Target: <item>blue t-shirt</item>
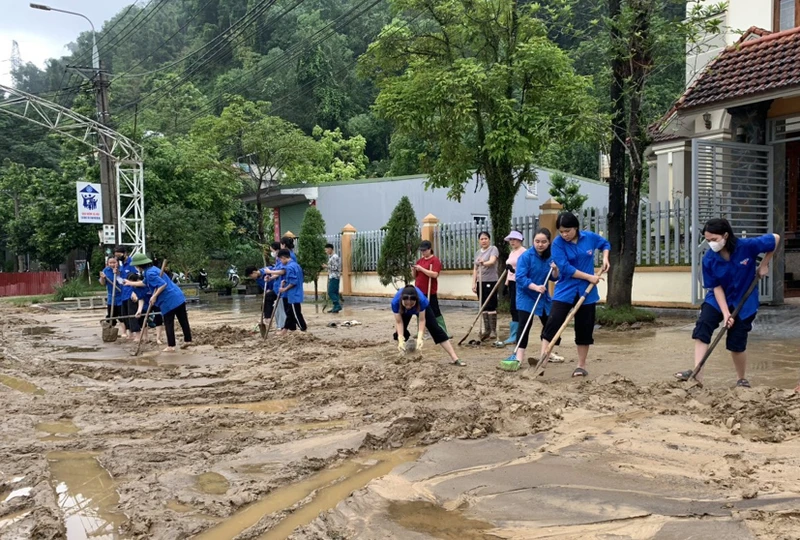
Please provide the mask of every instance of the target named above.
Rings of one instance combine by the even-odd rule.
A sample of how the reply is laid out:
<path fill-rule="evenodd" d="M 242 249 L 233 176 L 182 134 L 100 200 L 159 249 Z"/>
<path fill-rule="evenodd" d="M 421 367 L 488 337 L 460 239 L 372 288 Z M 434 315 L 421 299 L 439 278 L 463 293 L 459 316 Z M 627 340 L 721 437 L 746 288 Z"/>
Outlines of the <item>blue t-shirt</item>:
<path fill-rule="evenodd" d="M 106 279 L 107 297 L 107 305 L 110 305 L 112 301 L 112 288 L 114 285 L 114 281 L 115 277 L 112 269 L 107 267 L 102 271 Z M 116 284 L 117 290 L 113 297 L 115 306 L 119 306 L 122 305 L 122 288 L 123 288 L 120 284 Z"/>
<path fill-rule="evenodd" d="M 561 236 L 556 237 L 551 246 L 552 258 L 559 270 L 559 278 L 555 288 L 553 300 L 573 304 L 576 298 L 584 294 L 590 283 L 584 280 L 572 277 L 577 270 L 589 274 L 594 274 L 594 251 L 599 250 L 603 251 L 610 250 L 610 243 L 600 235 L 589 231 L 578 231 L 577 243 L 565 241 Z M 599 302 L 599 294 L 595 286 L 587 297 L 584 303 L 590 305 Z"/>
<path fill-rule="evenodd" d="M 152 296 L 159 287 L 166 285 L 164 289 L 158 296 L 155 302 L 155 306 L 159 308 L 163 314 L 165 314 L 179 307 L 180 305 L 185 303 L 185 297 L 182 290 L 174 283 L 170 280 L 163 279 L 160 275 L 160 269 L 155 267 L 150 267 L 144 273 L 142 280 L 148 288 L 147 293 Z"/>
<path fill-rule="evenodd" d="M 275 294 L 278 294 L 281 287 L 281 283 L 285 278 L 285 274 L 283 275 L 278 275 L 274 276 L 272 283 L 272 287 Z M 284 270 L 284 266 L 279 260 L 270 268 L 275 271 Z"/>
<path fill-rule="evenodd" d="M 516 272 L 516 305 L 518 310 L 531 312 L 535 303 L 536 307 L 536 316 L 549 315 L 552 301 L 547 290 L 542 294 L 542 298 L 538 300 L 540 293 L 527 288 L 531 284 L 540 285 L 545 284 L 549 272 L 552 258 L 544 259 L 537 253 L 535 248 L 531 247 L 518 258 Z M 557 279 L 551 276 L 550 281 Z"/>
<path fill-rule="evenodd" d="M 282 278 L 286 281 L 286 285 L 292 284 L 295 285 L 284 294 L 290 304 L 302 303 L 304 298 L 303 288 L 304 276 L 302 269 L 296 262 L 291 261 L 283 267 L 287 273 Z"/>
<path fill-rule="evenodd" d="M 132 257 L 128 257 L 124 263 L 119 263 L 118 268 L 118 275 L 122 280 L 128 279 L 129 274 L 137 273 L 137 269 L 130 264 L 131 258 Z M 130 299 L 133 288 L 132 286 L 121 286 L 122 290 L 121 296 L 121 300 L 125 301 Z"/>
<path fill-rule="evenodd" d="M 418 301 L 414 308 L 406 311 L 406 314 L 414 315 L 419 314 L 420 311 L 425 311 L 429 305 L 429 301 L 419 288 L 415 287 L 418 299 Z M 391 302 L 391 306 L 393 313 L 398 314 L 400 313 L 402 290 L 401 288 L 396 294 Z"/>
<path fill-rule="evenodd" d="M 731 313 L 739 303 L 755 277 L 757 268 L 757 256 L 762 253 L 773 252 L 776 247 L 775 239 L 772 233 L 755 238 L 741 238 L 737 239 L 736 247 L 730 255 L 730 260 L 726 261 L 719 253 L 708 250 L 704 256 L 702 266 L 704 287 L 708 290 L 704 301 L 721 312 L 720 307 L 714 295 L 713 289 L 718 286 L 722 286 Z M 738 315 L 739 319 L 746 319 L 758 312 L 759 300 L 758 286 L 745 301 Z"/>

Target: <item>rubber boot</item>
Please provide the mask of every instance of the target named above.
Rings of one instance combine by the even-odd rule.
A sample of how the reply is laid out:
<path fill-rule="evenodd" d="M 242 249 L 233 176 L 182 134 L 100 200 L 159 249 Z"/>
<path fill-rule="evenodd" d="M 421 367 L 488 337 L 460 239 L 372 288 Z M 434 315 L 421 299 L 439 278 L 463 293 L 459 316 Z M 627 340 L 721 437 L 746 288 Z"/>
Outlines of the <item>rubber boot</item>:
<path fill-rule="evenodd" d="M 489 338 L 492 340 L 497 340 L 497 331 L 496 333 L 497 325 L 497 315 L 498 314 L 494 313 L 489 315 Z"/>
<path fill-rule="evenodd" d="M 441 316 L 436 317 L 436 321 L 439 326 L 451 340 L 453 338 L 452 337 L 447 330 L 443 316 L 439 315 Z"/>
<path fill-rule="evenodd" d="M 508 339 L 504 341 L 504 345 L 515 345 L 518 339 L 518 335 L 519 323 L 515 321 L 510 321 L 510 334 Z"/>
<path fill-rule="evenodd" d="M 484 341 L 488 339 L 491 333 L 491 329 L 489 317 L 489 314 L 483 312 L 482 321 L 482 328 L 479 337 L 480 341 Z"/>

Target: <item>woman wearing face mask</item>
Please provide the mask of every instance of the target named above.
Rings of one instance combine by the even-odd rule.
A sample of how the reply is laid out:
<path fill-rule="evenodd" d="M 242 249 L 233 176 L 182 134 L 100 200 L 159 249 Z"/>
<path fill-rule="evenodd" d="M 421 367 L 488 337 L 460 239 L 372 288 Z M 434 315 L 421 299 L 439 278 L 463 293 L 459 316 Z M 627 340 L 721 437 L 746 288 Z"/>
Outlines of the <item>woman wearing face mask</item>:
<path fill-rule="evenodd" d="M 736 238 L 728 221 L 722 217 L 708 220 L 703 230 L 704 237 L 710 248 L 702 258 L 703 282 L 707 293 L 692 335 L 695 342 L 695 367 L 699 364 L 708 349 L 712 335 L 722 321 L 727 328 L 726 347 L 731 353 L 737 376 L 736 386 L 749 388 L 751 383 L 745 378 L 747 338 L 759 306 L 758 287 L 754 289 L 748 298 L 743 297 L 756 275 L 763 277 L 769 273 L 769 264 L 780 241 L 779 234 L 768 234 L 754 238 Z M 692 369 L 674 374 L 680 380 L 687 380 L 692 376 Z M 734 320 L 730 313 L 743 301 L 743 306 Z M 765 252 L 762 262 L 756 268 L 756 257 Z M 696 380 L 701 381 L 700 373 Z"/>
<path fill-rule="evenodd" d="M 596 249 L 603 252 L 603 261 L 600 274 L 606 273 L 610 268 L 609 258 L 610 244 L 604 237 L 590 231 L 581 231 L 577 217 L 573 213 L 565 212 L 558 216 L 556 225 L 560 235 L 552 242 L 552 257 L 559 271 L 559 279 L 555 287 L 551 313 L 542 336 L 543 352 L 553 339 L 571 311 L 590 284 L 597 285 L 601 278 L 594 273 L 594 254 Z M 586 363 L 590 345 L 593 344 L 593 331 L 595 322 L 596 304 L 599 300 L 599 293 L 594 286 L 574 316 L 575 342 L 577 347 L 578 363 L 571 377 L 587 377 Z"/>

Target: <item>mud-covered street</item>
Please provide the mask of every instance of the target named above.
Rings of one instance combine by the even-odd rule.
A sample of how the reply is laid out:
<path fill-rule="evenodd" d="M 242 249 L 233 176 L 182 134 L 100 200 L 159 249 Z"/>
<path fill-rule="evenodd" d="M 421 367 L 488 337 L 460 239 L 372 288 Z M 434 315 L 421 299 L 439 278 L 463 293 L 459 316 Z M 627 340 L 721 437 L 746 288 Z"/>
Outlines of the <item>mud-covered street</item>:
<path fill-rule="evenodd" d="M 558 351 L 567 362 L 551 365 L 541 379 L 495 369 L 511 349 L 458 348 L 467 367 L 448 366 L 445 353 L 428 339 L 422 352 L 400 356 L 391 339 L 392 316 L 378 304 L 355 305 L 336 316 L 308 310 L 309 334 L 259 339 L 255 310 L 190 310 L 196 346 L 184 351 L 164 354 L 153 342 L 136 358 L 133 343 L 102 343 L 99 311 L 57 312 L 0 304 L 0 415 L 0 538 L 198 538 L 418 539 L 548 538 L 569 539 L 800 538 L 800 397 L 792 392 L 797 376 L 797 341 L 751 336 L 751 389 L 735 388 L 730 356 L 721 349 L 710 359 L 705 388 L 688 391 L 669 375 L 692 365 L 691 321 L 663 319 L 655 326 L 621 331 L 599 330 L 588 360 L 589 380 L 570 380 L 575 354 L 570 330 Z M 448 326 L 458 341 L 474 318 L 473 311 L 444 309 Z M 351 327 L 329 327 L 328 322 L 360 321 Z"/>

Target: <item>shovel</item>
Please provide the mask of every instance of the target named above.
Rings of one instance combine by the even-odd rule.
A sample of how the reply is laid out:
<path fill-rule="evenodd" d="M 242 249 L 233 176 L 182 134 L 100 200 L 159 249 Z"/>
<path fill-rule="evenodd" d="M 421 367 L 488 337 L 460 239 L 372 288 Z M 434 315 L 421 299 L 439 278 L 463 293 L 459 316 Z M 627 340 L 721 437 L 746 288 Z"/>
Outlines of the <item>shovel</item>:
<path fill-rule="evenodd" d="M 709 347 L 702 359 L 694 369 L 688 380 L 693 382 L 686 389 L 691 389 L 702 384 L 696 378 L 716 346 L 727 332 L 728 328 L 723 320 L 723 326 Z M 756 271 L 756 275 L 746 292 L 729 318 L 735 319 L 746 301 L 754 290 L 761 278 Z"/>
<path fill-rule="evenodd" d="M 109 316 L 101 321 L 102 333 L 102 340 L 105 342 L 115 342 L 118 337 L 118 329 L 111 324 L 111 321 L 119 317 Z M 118 288 L 116 281 L 116 272 L 113 272 L 114 276 L 112 280 L 112 294 L 111 303 L 109 309 L 109 315 L 113 315 L 115 304 L 115 294 Z"/>
<path fill-rule="evenodd" d="M 266 328 L 262 336 L 264 340 L 267 338 L 272 325 L 273 320 L 276 318 L 277 312 L 276 314 L 277 307 L 281 300 L 283 293 L 279 291 L 275 304 L 275 308 L 273 311 L 273 316 L 269 319 L 269 323 Z M 284 281 L 282 285 L 286 282 Z M 263 308 L 262 313 L 263 315 Z"/>
<path fill-rule="evenodd" d="M 595 283 L 590 283 L 579 300 L 573 307 L 568 314 L 564 322 L 536 364 L 534 370 L 534 376 L 538 376 L 542 373 L 550 354 L 555 347 L 559 339 L 579 309 L 583 304 L 586 298 L 595 286 Z M 533 366 L 533 356 L 528 359 L 529 365 Z"/>
<path fill-rule="evenodd" d="M 486 305 L 496 291 L 500 284 L 503 280 L 505 276 L 507 271 L 504 271 L 490 293 L 483 302 L 478 313 L 478 314 L 469 329 L 467 333 L 458 343 L 460 347 L 463 343 L 469 336 L 475 325 L 480 318 L 484 310 Z"/>
<path fill-rule="evenodd" d="M 260 334 L 262 338 L 266 338 L 267 332 L 267 326 L 264 322 L 264 311 L 266 299 L 267 289 L 267 283 L 265 280 L 264 285 L 264 291 L 262 296 L 261 313 L 260 317 L 259 328 Z"/>
<path fill-rule="evenodd" d="M 505 371 L 517 371 L 519 368 L 519 363 L 516 359 L 517 350 L 519 350 L 522 338 L 528 330 L 533 319 L 535 311 L 542 297 L 543 293 L 539 293 L 537 299 L 522 331 L 518 336 L 517 342 L 514 350 L 510 356 L 506 359 L 501 361 L 499 368 Z M 551 266 L 544 283 L 545 288 L 548 284 L 553 270 Z"/>

